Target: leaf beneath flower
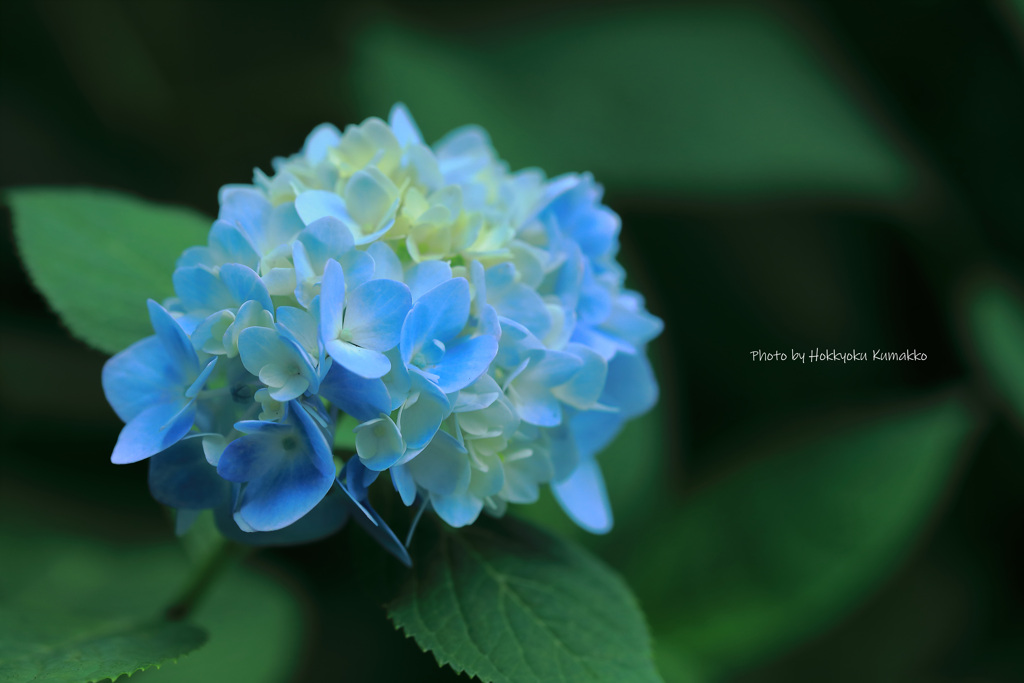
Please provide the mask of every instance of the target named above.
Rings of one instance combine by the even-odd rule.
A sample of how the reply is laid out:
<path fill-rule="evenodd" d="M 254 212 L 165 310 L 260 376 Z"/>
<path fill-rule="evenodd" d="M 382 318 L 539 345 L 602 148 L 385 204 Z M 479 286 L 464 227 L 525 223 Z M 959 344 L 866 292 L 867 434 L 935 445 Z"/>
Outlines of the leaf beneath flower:
<path fill-rule="evenodd" d="M 4 599 L 0 611 L 0 680 L 15 682 L 79 683 L 112 678 L 171 662 L 203 645 L 208 638 L 205 630 L 189 622 L 165 620 L 160 611 L 182 579 L 166 570 L 168 554 L 137 549 L 118 552 L 71 537 L 59 538 L 41 533 L 32 537 L 2 532 L 0 539 L 4 552 L 4 569 L 0 576 L 0 594 Z"/>
<path fill-rule="evenodd" d="M 205 245 L 211 221 L 200 214 L 184 208 L 148 202 L 126 194 L 91 188 L 21 188 L 7 191 L 4 200 L 11 208 L 18 251 L 33 282 L 73 334 L 91 346 L 111 354 L 152 333 L 146 311 L 147 297 L 160 301 L 173 294 L 171 275 L 177 258 L 188 246 Z"/>
<path fill-rule="evenodd" d="M 625 583 L 606 566 L 574 544 L 567 543 L 513 519 L 499 521 L 483 518 L 473 525 L 458 531 L 424 522 L 414 542 L 414 569 L 399 594 L 387 607 L 391 620 L 425 650 L 432 651 L 438 663 L 494 683 L 547 680 L 595 683 L 661 681 L 652 661 L 650 640 L 641 611 Z"/>

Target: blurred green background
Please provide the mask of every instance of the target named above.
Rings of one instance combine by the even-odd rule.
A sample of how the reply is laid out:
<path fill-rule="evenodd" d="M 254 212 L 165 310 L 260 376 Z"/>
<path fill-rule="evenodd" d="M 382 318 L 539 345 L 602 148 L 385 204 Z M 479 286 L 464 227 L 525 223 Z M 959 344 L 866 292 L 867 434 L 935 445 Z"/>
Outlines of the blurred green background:
<path fill-rule="evenodd" d="M 524 0 L 513 5 L 445 2 L 342 3 L 7 1 L 0 9 L 0 186 L 85 184 L 119 189 L 215 214 L 221 184 L 246 182 L 273 157 L 297 151 L 313 126 L 327 120 L 342 127 L 406 101 L 429 142 L 461 123 L 482 124 L 512 168 L 594 172 L 623 221 L 621 261 L 667 329 L 650 349 L 663 391 L 659 410 L 631 425 L 604 458 L 618 525 L 607 538 L 574 532 L 548 500 L 522 513 L 589 546 L 627 578 L 648 614 L 665 680 L 999 682 L 1021 680 L 1024 660 L 1024 331 L 1020 293 L 1024 275 L 1024 2 L 925 0 L 669 4 Z M 120 424 L 103 399 L 98 377 L 105 357 L 68 337 L 19 266 L 6 217 L 0 320 L 0 565 L 61 568 L 86 591 L 98 591 L 94 579 L 134 558 L 138 596 L 148 575 L 166 593 L 187 565 L 163 512 L 148 496 L 145 467 L 108 464 Z M 395 568 L 357 532 L 303 547 L 262 552 L 219 586 L 196 618 L 211 630 L 210 645 L 175 666 L 138 675 L 142 680 L 282 681 L 453 680 L 385 619 L 386 586 L 375 578 Z M 924 351 L 927 362 L 753 363 L 750 352 L 816 349 Z"/>

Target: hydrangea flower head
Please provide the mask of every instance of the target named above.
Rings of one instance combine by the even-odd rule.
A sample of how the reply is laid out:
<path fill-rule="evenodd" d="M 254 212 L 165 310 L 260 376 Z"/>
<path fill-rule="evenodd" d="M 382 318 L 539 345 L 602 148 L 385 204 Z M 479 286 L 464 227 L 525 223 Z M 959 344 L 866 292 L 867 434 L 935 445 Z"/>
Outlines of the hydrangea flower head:
<path fill-rule="evenodd" d="M 122 350 L 104 367 L 103 386 L 111 405 L 126 424 L 111 457 L 117 464 L 149 459 L 151 493 L 161 502 L 177 509 L 182 527 L 201 510 L 212 509 L 225 536 L 253 543 L 294 543 L 330 534 L 352 517 L 405 563 L 406 549 L 370 504 L 369 487 L 389 483 L 406 506 L 431 509 L 452 527 L 472 524 L 482 512 L 501 516 L 509 503 L 533 503 L 547 484 L 566 513 L 589 532 L 604 533 L 613 523 L 598 455 L 627 421 L 653 407 L 659 393 L 645 347 L 663 328 L 638 294 L 624 288 L 624 271 L 616 260 L 620 220 L 601 200 L 602 190 L 587 173 L 548 178 L 535 169 L 512 173 L 496 155 L 483 129 L 463 127 L 428 147 L 405 106 L 395 105 L 387 122 L 374 117 L 341 131 L 327 123 L 314 129 L 297 155 L 273 160 L 273 174 L 256 171 L 253 184 L 224 186 L 207 245 L 186 249 L 174 271 L 175 298 L 148 306 L 155 335 Z M 355 452 L 342 459 L 331 452 L 341 416 L 355 418 Z"/>

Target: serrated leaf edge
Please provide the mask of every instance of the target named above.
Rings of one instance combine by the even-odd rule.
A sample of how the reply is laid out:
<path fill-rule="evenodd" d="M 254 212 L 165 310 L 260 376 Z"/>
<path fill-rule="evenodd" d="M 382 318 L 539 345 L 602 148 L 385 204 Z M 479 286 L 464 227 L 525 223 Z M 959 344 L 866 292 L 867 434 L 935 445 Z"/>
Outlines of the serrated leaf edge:
<path fill-rule="evenodd" d="M 641 619 L 647 638 L 647 644 L 645 656 L 653 672 L 660 681 L 661 677 L 654 654 L 654 644 L 650 625 L 638 599 L 620 573 L 576 543 L 535 528 L 522 520 L 516 521 L 534 529 L 533 531 L 557 540 L 568 553 L 584 556 L 587 560 L 592 561 L 613 579 L 620 583 L 627 600 Z M 496 683 L 495 680 L 483 678 L 479 673 L 471 674 L 468 670 L 457 665 L 444 654 L 433 650 L 419 641 L 409 630 L 410 621 L 400 621 L 397 615 L 392 612 L 393 601 L 384 605 L 388 618 L 405 637 L 413 640 L 422 653 L 430 653 L 441 668 L 447 666 L 457 674 L 462 674 L 485 683 Z M 457 534 L 449 532 L 441 534 L 439 541 L 447 547 L 450 537 L 455 537 L 472 553 L 497 583 L 504 586 L 505 581 L 493 577 L 496 570 L 464 539 L 458 538 Z M 495 536 L 491 530 L 476 528 L 475 532 Z M 420 618 L 420 622 L 428 633 L 433 635 L 434 631 Z M 419 581 L 415 574 L 409 574 L 414 586 L 418 586 Z M 486 659 L 487 653 L 482 652 L 473 641 L 474 648 Z M 450 563 L 446 563 L 446 569 L 451 582 Z M 555 637 L 555 641 L 562 647 L 567 650 L 559 638 Z M 569 651 L 572 656 L 582 661 L 586 660 Z M 546 631 L 547 628 L 543 621 L 537 621 Z M 418 614 L 418 602 L 415 608 Z"/>

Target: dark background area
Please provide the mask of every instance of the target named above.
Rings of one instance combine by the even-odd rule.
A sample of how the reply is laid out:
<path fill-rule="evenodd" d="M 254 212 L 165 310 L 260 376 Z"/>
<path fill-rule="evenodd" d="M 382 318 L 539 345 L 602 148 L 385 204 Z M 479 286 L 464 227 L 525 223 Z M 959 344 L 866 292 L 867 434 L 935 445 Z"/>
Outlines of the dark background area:
<path fill-rule="evenodd" d="M 0 186 L 93 184 L 214 213 L 221 184 L 250 182 L 253 168 L 298 150 L 312 126 L 328 120 L 344 128 L 405 99 L 431 142 L 456 124 L 481 123 L 514 168 L 533 164 L 552 172 L 592 169 L 623 222 L 621 260 L 667 330 L 651 349 L 663 391 L 652 463 L 669 506 L 736 465 L 743 450 L 727 446 L 821 414 L 856 410 L 958 386 L 988 400 L 970 360 L 955 303 L 961 283 L 974 271 L 991 268 L 1024 281 L 1024 8 L 1021 3 L 896 0 L 693 5 L 527 1 L 514 6 L 458 3 L 5 2 L 0 10 Z M 736 674 L 738 681 L 1020 681 L 1024 648 L 1024 449 L 1019 424 L 995 411 L 925 526 L 885 580 L 805 641 Z M 98 376 L 105 356 L 71 339 L 31 285 L 19 263 L 5 216 L 0 325 L 0 470 L 7 522 L 20 512 L 75 533 L 131 542 L 169 537 L 165 514 L 147 493 L 144 466 L 110 466 L 109 453 L 121 425 L 103 398 Z M 346 529 L 341 536 L 305 547 L 263 552 L 255 562 L 303 595 L 305 633 L 293 680 L 397 680 L 452 680 L 384 619 L 381 588 L 348 579 L 393 571 L 369 542 Z M 805 364 L 751 362 L 750 350 L 914 348 L 929 355 L 923 363 Z M 613 38 L 634 39 L 654 25 L 665 30 L 649 39 L 665 58 L 648 62 L 588 61 L 580 46 L 599 46 L 594 55 L 643 54 Z M 613 534 L 586 542 L 615 567 L 630 545 Z M 816 137 L 821 113 L 835 113 L 835 138 Z M 448 64 L 447 84 L 430 80 L 431 67 Z M 402 49 L 425 59 L 406 66 Z M 786 117 L 805 111 L 806 127 Z M 781 71 L 770 71 L 777 46 Z"/>

